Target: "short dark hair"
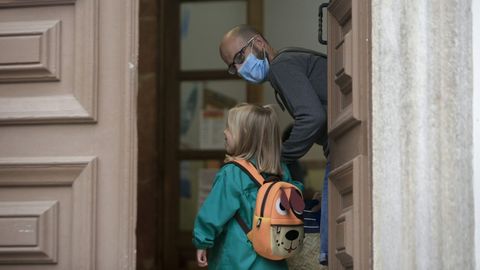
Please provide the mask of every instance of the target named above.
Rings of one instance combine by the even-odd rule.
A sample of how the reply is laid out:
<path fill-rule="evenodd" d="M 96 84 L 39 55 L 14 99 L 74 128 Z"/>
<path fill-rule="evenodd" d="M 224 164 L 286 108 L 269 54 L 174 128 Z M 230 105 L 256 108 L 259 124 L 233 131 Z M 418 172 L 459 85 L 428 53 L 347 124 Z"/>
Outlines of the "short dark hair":
<path fill-rule="evenodd" d="M 262 36 L 262 38 L 264 38 L 262 34 L 256 29 L 253 27 L 249 25 L 243 24 L 239 25 L 238 25 L 231 30 L 231 34 L 239 36 L 244 40 L 246 41 L 253 37 L 253 36 L 258 35 Z"/>

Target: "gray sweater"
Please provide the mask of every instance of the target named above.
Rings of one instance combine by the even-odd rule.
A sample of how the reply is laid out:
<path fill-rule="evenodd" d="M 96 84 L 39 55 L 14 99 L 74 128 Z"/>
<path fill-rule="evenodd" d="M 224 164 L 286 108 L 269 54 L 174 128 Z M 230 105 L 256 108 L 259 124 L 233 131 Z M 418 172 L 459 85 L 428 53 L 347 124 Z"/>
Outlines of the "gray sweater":
<path fill-rule="evenodd" d="M 287 49 L 282 51 L 271 61 L 268 75 L 268 79 L 275 90 L 277 94 L 277 101 L 281 107 L 285 107 L 289 113 L 294 119 L 294 124 L 289 137 L 283 144 L 282 151 L 282 159 L 287 163 L 295 161 L 304 155 L 311 147 L 315 143 L 322 145 L 325 157 L 328 157 L 329 152 L 327 134 L 327 61 L 326 57 L 320 55 L 307 52 L 301 52 L 297 49 Z"/>

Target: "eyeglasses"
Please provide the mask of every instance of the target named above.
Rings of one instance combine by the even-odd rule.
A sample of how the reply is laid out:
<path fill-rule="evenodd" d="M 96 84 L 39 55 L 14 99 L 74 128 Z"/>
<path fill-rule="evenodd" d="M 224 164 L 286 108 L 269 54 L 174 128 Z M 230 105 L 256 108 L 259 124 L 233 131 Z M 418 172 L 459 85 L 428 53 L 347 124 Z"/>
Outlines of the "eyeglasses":
<path fill-rule="evenodd" d="M 235 75 L 237 72 L 237 70 L 235 66 L 237 64 L 242 64 L 245 60 L 245 56 L 244 52 L 245 50 L 257 36 L 255 35 L 247 41 L 246 45 L 243 47 L 234 55 L 232 63 L 228 65 L 228 73 L 232 75 Z"/>

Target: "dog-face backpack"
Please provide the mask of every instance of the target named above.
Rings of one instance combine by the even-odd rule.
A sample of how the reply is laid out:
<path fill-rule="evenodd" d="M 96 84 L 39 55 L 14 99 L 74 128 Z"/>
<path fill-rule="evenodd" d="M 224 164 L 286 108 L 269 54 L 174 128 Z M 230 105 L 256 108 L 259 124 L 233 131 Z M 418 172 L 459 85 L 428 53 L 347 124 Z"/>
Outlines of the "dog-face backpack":
<path fill-rule="evenodd" d="M 235 217 L 251 242 L 255 251 L 261 256 L 271 260 L 279 260 L 287 258 L 300 252 L 302 248 L 304 237 L 303 217 L 304 203 L 301 191 L 294 185 L 288 182 L 282 181 L 278 178 L 265 180 L 255 167 L 250 162 L 243 160 L 237 160 L 232 162 L 249 175 L 252 180 L 259 185 L 254 215 L 251 230 L 244 222 L 237 213 Z"/>

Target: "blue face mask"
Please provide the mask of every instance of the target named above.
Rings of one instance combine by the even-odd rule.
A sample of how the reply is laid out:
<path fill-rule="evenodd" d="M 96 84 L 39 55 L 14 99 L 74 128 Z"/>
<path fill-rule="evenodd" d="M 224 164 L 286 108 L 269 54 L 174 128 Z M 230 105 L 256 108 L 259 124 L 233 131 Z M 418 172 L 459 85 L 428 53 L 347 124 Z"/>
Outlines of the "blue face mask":
<path fill-rule="evenodd" d="M 266 55 L 265 55 L 264 59 L 259 59 L 252 53 L 250 53 L 245 60 L 241 67 L 239 68 L 238 73 L 246 80 L 252 83 L 258 84 L 262 83 L 267 80 L 267 76 L 269 69 L 269 64 Z"/>

